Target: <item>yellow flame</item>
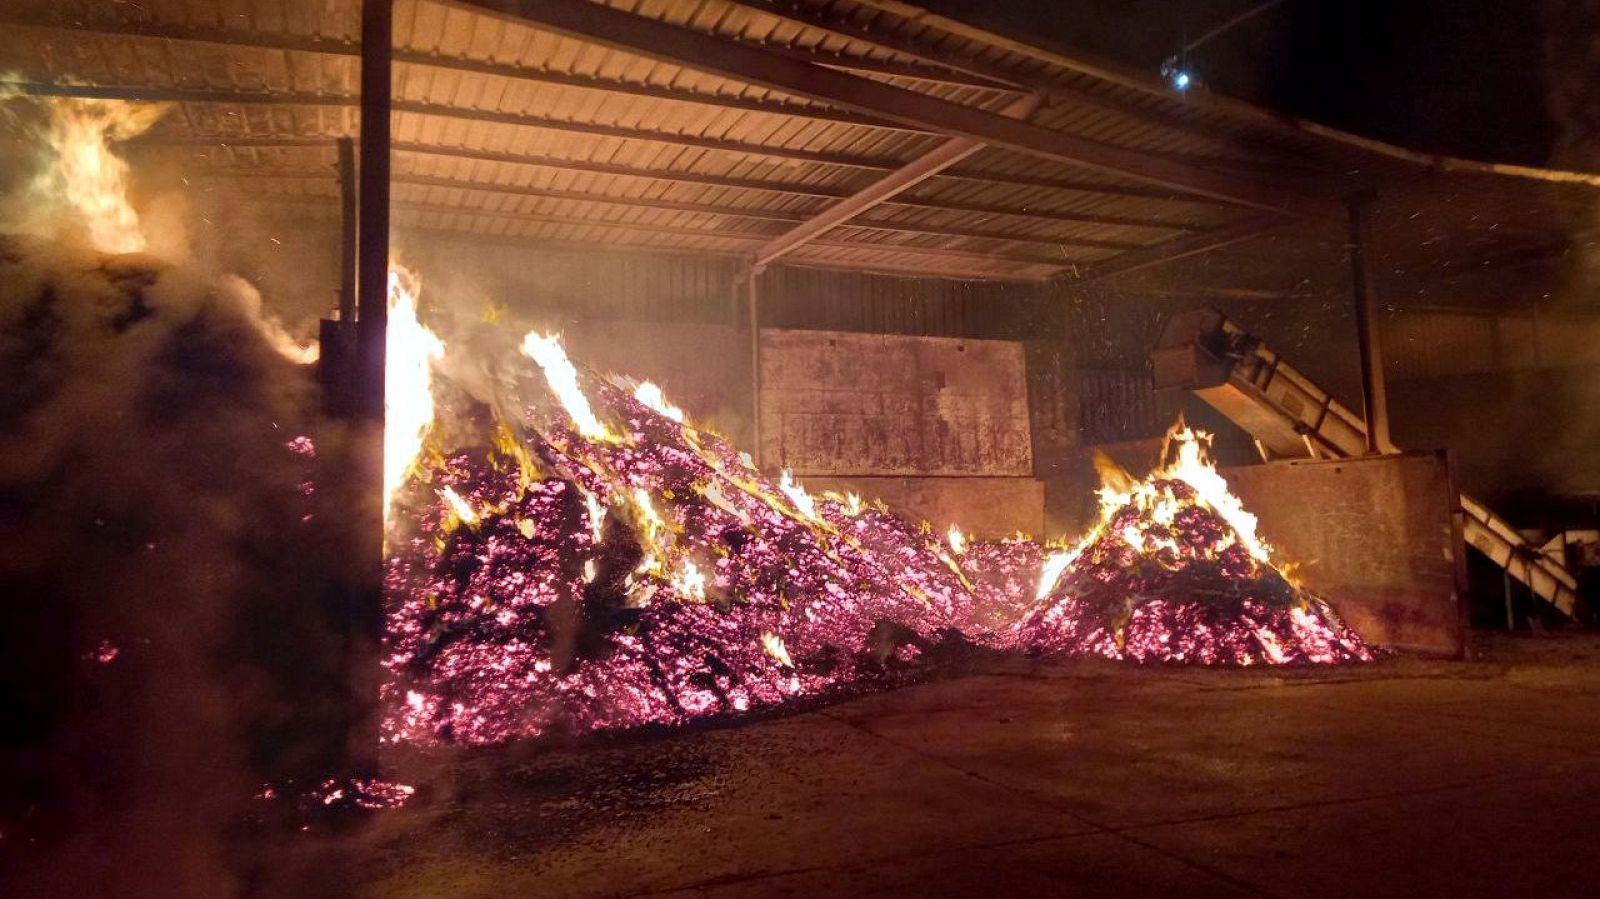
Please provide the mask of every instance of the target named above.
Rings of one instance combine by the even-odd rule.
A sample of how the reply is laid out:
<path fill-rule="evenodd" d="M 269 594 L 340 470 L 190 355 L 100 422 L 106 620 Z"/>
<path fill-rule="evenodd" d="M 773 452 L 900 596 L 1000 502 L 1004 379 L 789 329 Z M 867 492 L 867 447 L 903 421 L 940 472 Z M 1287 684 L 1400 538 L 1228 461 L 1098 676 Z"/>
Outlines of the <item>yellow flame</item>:
<path fill-rule="evenodd" d="M 51 164 L 34 183 L 34 191 L 51 204 L 64 202 L 83 223 L 93 248 L 109 253 L 144 252 L 147 246 L 137 214 L 127 197 L 129 167 L 111 148 L 112 141 L 125 140 L 144 132 L 165 112 L 166 106 L 101 99 L 62 98 L 51 101 L 48 128 L 43 135 L 51 150 Z"/>
<path fill-rule="evenodd" d="M 1181 480 L 1193 487 L 1201 499 L 1236 531 L 1242 544 L 1256 560 L 1270 562 L 1271 547 L 1256 534 L 1258 518 L 1244 509 L 1242 501 L 1232 493 L 1207 453 L 1213 435 L 1184 426 L 1181 420 L 1167 436 L 1168 448 L 1176 447 L 1174 459 L 1156 476 Z"/>
<path fill-rule="evenodd" d="M 593 543 L 600 544 L 603 540 L 603 527 L 606 515 L 606 511 L 596 495 L 591 493 L 585 493 L 585 500 Z M 645 500 L 648 501 L 648 494 L 644 494 Z"/>
<path fill-rule="evenodd" d="M 827 491 L 822 494 L 827 499 L 839 504 L 843 513 L 852 517 L 858 516 L 865 507 L 859 495 L 853 492 L 848 492 L 841 494 L 834 491 Z"/>
<path fill-rule="evenodd" d="M 479 516 L 469 503 L 452 488 L 447 486 L 439 490 L 439 494 L 451 508 L 455 515 L 462 523 L 470 526 L 476 524 Z"/>
<path fill-rule="evenodd" d="M 1044 599 L 1054 587 L 1063 572 L 1076 558 L 1083 551 L 1081 546 L 1073 550 L 1052 552 L 1044 561 L 1036 593 L 1036 599 Z"/>
<path fill-rule="evenodd" d="M 785 495 L 789 497 L 795 508 L 802 516 L 811 519 L 816 519 L 815 503 L 813 499 L 803 486 L 794 481 L 790 470 L 784 469 L 781 474 L 779 487 Z"/>
<path fill-rule="evenodd" d="M 685 415 L 682 409 L 666 401 L 662 389 L 651 381 L 644 381 L 637 386 L 634 392 L 635 398 L 643 404 L 668 417 L 680 423 L 685 422 Z"/>
<path fill-rule="evenodd" d="M 1209 456 L 1212 434 L 1189 427 L 1181 419 L 1166 434 L 1162 455 L 1165 461 L 1144 480 L 1134 483 L 1123 473 L 1118 477 L 1107 478 L 1099 493 L 1103 525 L 1119 509 L 1131 503 L 1148 512 L 1156 524 L 1171 525 L 1182 506 L 1172 497 L 1154 485 L 1158 480 L 1180 480 L 1194 489 L 1201 504 L 1211 509 L 1229 524 L 1248 553 L 1259 562 L 1270 563 L 1272 549 L 1257 533 L 1258 518 L 1244 509 L 1242 501 L 1232 493 Z M 1131 526 L 1122 533 L 1124 540 L 1137 551 L 1177 550 L 1176 543 L 1166 538 L 1146 540 Z M 1103 477 L 1121 471 L 1113 466 L 1098 466 Z"/>
<path fill-rule="evenodd" d="M 768 655 L 785 667 L 793 668 L 794 664 L 781 637 L 769 631 L 763 631 L 760 637 L 761 642 Z"/>
<path fill-rule="evenodd" d="M 434 403 L 431 390 L 431 370 L 434 363 L 444 356 L 444 343 L 418 320 L 417 313 L 417 281 L 410 272 L 398 267 L 390 271 L 385 371 L 384 487 L 386 513 L 421 450 L 426 432 L 434 418 Z"/>
<path fill-rule="evenodd" d="M 1167 433 L 1162 455 L 1164 462 L 1138 483 L 1108 458 L 1097 458 L 1096 467 L 1102 476 L 1102 486 L 1098 492 L 1101 511 L 1099 523 L 1070 550 L 1056 552 L 1046 557 L 1036 595 L 1039 600 L 1047 596 L 1068 566 L 1107 531 L 1116 512 L 1133 503 L 1156 523 L 1170 526 L 1183 506 L 1168 491 L 1157 488 L 1156 481 L 1180 480 L 1194 489 L 1198 502 L 1211 510 L 1228 523 L 1247 552 L 1260 563 L 1271 564 L 1271 547 L 1256 534 L 1257 517 L 1244 510 L 1242 501 L 1232 494 L 1207 453 L 1213 435 L 1187 427 L 1181 419 Z M 1130 524 L 1117 533 L 1134 550 L 1142 553 L 1177 552 L 1181 549 L 1172 537 L 1146 533 Z M 1226 543 L 1215 547 L 1218 552 L 1226 548 Z"/>
<path fill-rule="evenodd" d="M 595 414 L 578 382 L 576 369 L 568 357 L 558 335 L 530 332 L 524 339 L 521 350 L 540 366 L 552 391 L 576 426 L 580 434 L 586 438 L 615 442 L 618 438 Z"/>
<path fill-rule="evenodd" d="M 967 543 L 965 536 L 958 525 L 952 523 L 947 534 L 947 542 L 952 552 L 958 555 L 964 553 L 966 549 Z"/>
<path fill-rule="evenodd" d="M 636 488 L 633 497 L 637 510 L 645 551 L 644 557 L 636 570 L 641 573 L 652 572 L 659 572 L 661 567 L 657 552 L 659 548 L 659 536 L 666 527 L 665 522 L 655 509 L 648 491 L 643 488 Z"/>
<path fill-rule="evenodd" d="M 691 600 L 704 601 L 706 597 L 706 578 L 693 561 L 686 559 L 682 567 L 674 573 L 670 583 L 680 596 Z"/>

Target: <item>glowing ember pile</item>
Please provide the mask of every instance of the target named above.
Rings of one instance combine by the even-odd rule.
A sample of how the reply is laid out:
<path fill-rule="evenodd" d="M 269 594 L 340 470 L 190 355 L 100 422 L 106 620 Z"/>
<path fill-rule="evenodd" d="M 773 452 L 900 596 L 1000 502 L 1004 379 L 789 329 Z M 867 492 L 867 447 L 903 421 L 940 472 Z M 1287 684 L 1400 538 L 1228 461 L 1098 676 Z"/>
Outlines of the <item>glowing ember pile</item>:
<path fill-rule="evenodd" d="M 407 418 L 405 459 L 389 459 L 390 471 L 415 473 L 393 497 L 400 525 L 391 532 L 387 740 L 483 743 L 544 733 L 666 724 L 782 703 L 875 677 L 944 643 L 1060 651 L 1134 659 L 1227 664 L 1329 662 L 1371 657 L 1322 601 L 1298 589 L 1274 567 L 1254 523 L 1202 453 L 1207 437 L 1183 428 L 1172 435 L 1173 462 L 1144 481 L 1103 489 L 1104 520 L 1076 549 L 1049 554 L 1031 539 L 972 544 L 956 527 L 940 538 L 854 496 L 812 496 L 786 472 L 774 483 L 723 438 L 691 426 L 655 385 L 606 380 L 573 365 L 557 337 L 530 333 L 502 380 L 503 394 L 519 399 L 492 412 L 461 396 L 441 404 L 451 417 L 495 434 L 491 445 L 456 451 L 430 466 L 412 466 L 423 433 Z"/>
<path fill-rule="evenodd" d="M 409 485 L 396 500 L 420 519 L 414 535 L 391 535 L 389 739 L 485 742 L 561 729 L 577 731 L 683 721 L 707 714 L 740 711 L 812 695 L 883 672 L 957 633 L 998 643 L 1002 631 L 974 621 L 974 594 L 946 547 L 932 535 L 854 497 L 812 496 L 786 474 L 774 484 L 722 438 L 687 425 L 652 385 L 620 386 L 575 368 L 556 339 L 531 334 L 522 349 L 538 366 L 520 363 L 512 394 L 532 401 L 500 425 L 495 447 L 459 452 Z"/>
<path fill-rule="evenodd" d="M 1255 534 L 1256 518 L 1245 511 L 1204 453 L 1211 437 L 1180 424 L 1169 433 L 1163 457 L 1172 460 L 1138 484 L 1123 476 L 1101 489 L 1102 520 L 1076 548 L 1048 556 L 1041 574 L 1037 602 L 1018 626 L 1018 642 L 1030 648 L 1121 659 L 1243 665 L 1340 662 L 1371 659 L 1372 653 L 1323 600 L 1299 588 L 1271 563 L 1271 548 Z"/>

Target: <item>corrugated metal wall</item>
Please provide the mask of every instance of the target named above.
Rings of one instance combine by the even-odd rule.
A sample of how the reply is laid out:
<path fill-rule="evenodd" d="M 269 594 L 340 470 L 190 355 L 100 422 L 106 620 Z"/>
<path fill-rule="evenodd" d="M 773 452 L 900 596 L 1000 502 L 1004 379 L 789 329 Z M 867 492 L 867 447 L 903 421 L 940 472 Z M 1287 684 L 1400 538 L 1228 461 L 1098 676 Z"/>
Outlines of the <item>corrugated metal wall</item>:
<path fill-rule="evenodd" d="M 505 304 L 515 312 L 566 318 L 725 324 L 733 320 L 743 302 L 735 287 L 741 268 L 737 261 L 726 257 L 643 253 L 530 250 L 504 246 L 433 242 L 418 259 L 418 266 L 430 279 L 423 289 L 479 293 L 485 301 Z"/>
<path fill-rule="evenodd" d="M 1162 435 L 1172 424 L 1182 409 L 1183 395 L 1155 393 L 1146 368 L 1092 368 L 1079 370 L 1078 377 L 1080 427 L 1086 443 L 1110 443 Z"/>
<path fill-rule="evenodd" d="M 1059 338 L 1064 335 L 1064 322 L 1056 290 L 1044 284 L 964 281 L 939 278 L 910 278 L 835 271 L 778 265 L 761 276 L 762 324 L 767 327 L 1003 340 L 1033 340 Z"/>
<path fill-rule="evenodd" d="M 742 324 L 745 302 L 741 280 L 744 270 L 740 260 L 716 256 L 513 249 L 505 246 L 432 246 L 418 264 L 423 272 L 446 272 L 455 281 L 517 309 L 586 318 Z M 910 278 L 775 265 L 762 274 L 759 281 L 762 326 L 773 328 L 1012 340 L 1060 339 L 1066 331 L 1056 289 L 1025 282 L 980 282 L 938 278 Z"/>
<path fill-rule="evenodd" d="M 1397 380 L 1532 369 L 1600 364 L 1600 317 L 1516 315 L 1490 315 L 1416 311 L 1398 313 L 1385 319 L 1383 337 L 1387 375 Z"/>

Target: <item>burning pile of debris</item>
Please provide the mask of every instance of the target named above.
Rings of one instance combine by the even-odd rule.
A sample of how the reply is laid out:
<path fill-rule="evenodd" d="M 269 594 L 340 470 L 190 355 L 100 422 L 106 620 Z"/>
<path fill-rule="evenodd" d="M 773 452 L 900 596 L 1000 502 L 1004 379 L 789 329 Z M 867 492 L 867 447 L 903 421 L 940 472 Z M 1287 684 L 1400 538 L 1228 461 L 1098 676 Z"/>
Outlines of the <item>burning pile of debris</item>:
<path fill-rule="evenodd" d="M 954 637 L 1000 645 L 1004 630 L 975 619 L 976 595 L 949 550 L 933 536 L 854 496 L 812 496 L 786 474 L 774 483 L 720 436 L 691 426 L 652 384 L 624 385 L 575 368 L 556 339 L 530 334 L 522 349 L 538 366 L 516 365 L 511 394 L 527 401 L 500 423 L 492 447 L 456 453 L 410 482 L 396 502 L 413 520 L 415 532 L 390 537 L 390 740 L 486 742 L 559 730 L 581 731 L 664 723 L 776 704 L 881 674 Z"/>
<path fill-rule="evenodd" d="M 969 545 L 957 528 L 942 540 L 855 496 L 811 496 L 786 473 L 774 482 L 722 437 L 689 424 L 654 385 L 603 377 L 573 365 L 555 337 L 530 334 L 504 376 L 500 393 L 518 399 L 492 410 L 457 396 L 445 408 L 494 440 L 398 472 L 388 587 L 391 599 L 387 736 L 392 741 L 481 743 L 546 733 L 669 724 L 819 695 L 902 666 L 935 646 L 957 644 L 1208 664 L 1319 663 L 1371 658 L 1370 653 L 1322 601 L 1298 589 L 1275 567 L 1247 514 L 1203 454 L 1205 436 L 1185 429 L 1172 434 L 1174 461 L 1137 485 L 1129 477 L 1103 491 L 1104 520 L 1075 550 L 1050 554 L 1029 538 Z M 422 425 L 408 445 L 420 449 L 429 417 L 408 416 Z M 391 358 L 405 359 L 407 348 L 391 339 Z"/>
<path fill-rule="evenodd" d="M 1074 551 L 1051 554 L 1028 538 L 970 545 L 957 528 L 941 538 L 853 495 L 812 496 L 786 473 L 773 481 L 724 438 L 687 422 L 654 385 L 606 378 L 573 365 L 557 337 L 532 333 L 497 366 L 482 358 L 473 382 L 432 383 L 435 370 L 447 368 L 447 346 L 419 321 L 415 279 L 399 270 L 391 279 L 384 450 L 388 598 L 385 737 L 392 742 L 493 742 L 523 736 L 664 724 L 770 706 L 882 677 L 941 647 L 1048 650 L 1136 659 L 1236 664 L 1345 661 L 1371 655 L 1321 601 L 1300 591 L 1274 567 L 1248 516 L 1201 453 L 1202 439 L 1187 429 L 1174 435 L 1175 460 L 1139 485 L 1126 478 L 1103 492 L 1104 520 Z M 302 385 L 305 355 L 259 307 L 259 298 L 242 283 L 188 285 L 173 302 L 158 267 L 122 262 L 90 269 L 128 309 L 56 302 L 49 312 L 63 322 L 89 322 L 94 336 L 227 336 L 220 348 L 163 355 L 137 339 L 120 341 L 150 355 L 145 374 L 178 366 L 180 383 Z M 52 121 L 88 124 L 49 136 L 59 159 L 76 159 L 87 146 L 94 164 L 64 174 L 68 197 L 100 250 L 122 254 L 145 246 L 121 180 L 126 168 L 104 145 L 111 126 L 131 114 L 120 106 L 56 107 Z M 257 404 L 275 411 L 226 418 L 275 431 L 238 437 L 273 461 L 229 469 L 229 474 L 315 464 L 311 438 L 276 433 L 308 404 L 302 387 Z M 1 292 L 17 308 L 4 322 L 30 347 L 61 329 L 29 312 L 63 291 L 25 285 Z M 267 479 L 286 485 L 302 531 L 329 494 L 311 474 Z M 199 466 L 152 467 L 162 483 L 187 484 Z M 284 371 L 256 378 L 237 376 L 269 365 Z M 361 792 L 323 784 L 325 795 Z"/>
<path fill-rule="evenodd" d="M 1180 423 L 1168 434 L 1162 455 L 1167 462 L 1139 483 L 1113 467 L 1102 466 L 1101 520 L 1075 548 L 1049 556 L 1043 565 L 1037 602 L 1018 625 L 1018 643 L 1032 649 L 1130 660 L 1242 665 L 1340 662 L 1372 659 L 1372 651 L 1342 622 L 1325 601 L 1300 588 L 1271 562 L 1271 548 L 1255 534 L 1256 520 L 1230 491 L 1206 453 L 1211 438 Z"/>

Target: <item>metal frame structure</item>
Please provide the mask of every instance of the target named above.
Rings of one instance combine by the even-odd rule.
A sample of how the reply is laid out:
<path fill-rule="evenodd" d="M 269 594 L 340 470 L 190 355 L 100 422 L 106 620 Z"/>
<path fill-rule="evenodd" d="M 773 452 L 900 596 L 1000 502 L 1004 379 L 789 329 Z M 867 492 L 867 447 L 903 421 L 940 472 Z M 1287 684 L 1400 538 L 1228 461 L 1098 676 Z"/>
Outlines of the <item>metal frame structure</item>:
<path fill-rule="evenodd" d="M 612 0 L 396 0 L 390 104 L 397 191 L 427 187 L 430 204 L 470 206 L 521 197 L 520 213 L 559 229 L 554 240 L 576 239 L 591 224 L 625 231 L 627 248 L 680 251 L 712 246 L 767 262 L 984 279 L 1098 280 L 1243 243 L 1297 221 L 1344 222 L 1346 199 L 1369 189 L 1423 184 L 1435 177 L 1526 178 L 1589 189 L 1600 179 L 1428 157 L 1275 115 L 1198 90 L 1179 95 L 1150 76 L 974 26 L 894 0 L 680 0 L 638 8 Z M 139 144 L 142 153 L 185 153 L 249 202 L 257 173 L 304 176 L 301 190 L 317 195 L 337 138 L 357 132 L 361 28 L 350 7 L 293 0 L 242 0 L 225 19 L 182 7 L 120 8 L 70 17 L 48 0 L 18 0 L 0 14 L 0 51 L 19 62 L 24 91 L 169 102 L 177 110 Z"/>

